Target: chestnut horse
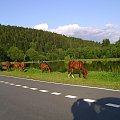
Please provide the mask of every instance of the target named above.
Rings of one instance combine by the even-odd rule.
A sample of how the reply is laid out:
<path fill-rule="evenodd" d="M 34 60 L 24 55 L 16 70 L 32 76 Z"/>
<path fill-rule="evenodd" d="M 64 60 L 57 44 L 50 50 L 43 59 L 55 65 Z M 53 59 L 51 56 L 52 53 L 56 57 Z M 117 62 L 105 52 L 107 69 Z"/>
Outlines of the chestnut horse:
<path fill-rule="evenodd" d="M 48 64 L 43 62 L 44 63 L 39 64 L 41 65 L 39 66 L 43 73 L 44 70 L 45 71 L 51 72 L 52 71 L 49 65 Z"/>
<path fill-rule="evenodd" d="M 15 71 L 19 71 L 21 66 L 21 62 L 16 62 L 15 60 L 14 65 L 14 69 Z"/>
<path fill-rule="evenodd" d="M 74 61 L 69 61 L 68 66 L 68 77 L 70 77 L 71 73 L 73 78 L 74 78 L 74 75 L 73 74 L 75 69 L 79 71 L 79 77 L 81 77 L 81 73 L 82 73 L 84 78 L 87 79 L 87 75 L 88 73 L 86 68 L 83 62 L 81 61 L 76 61 L 72 60 Z"/>
<path fill-rule="evenodd" d="M 9 71 L 10 71 L 10 67 L 11 65 L 10 61 L 6 61 L 6 70 Z"/>
<path fill-rule="evenodd" d="M 21 67 L 22 71 L 26 72 L 25 71 L 26 67 L 26 63 L 25 62 L 21 62 Z"/>

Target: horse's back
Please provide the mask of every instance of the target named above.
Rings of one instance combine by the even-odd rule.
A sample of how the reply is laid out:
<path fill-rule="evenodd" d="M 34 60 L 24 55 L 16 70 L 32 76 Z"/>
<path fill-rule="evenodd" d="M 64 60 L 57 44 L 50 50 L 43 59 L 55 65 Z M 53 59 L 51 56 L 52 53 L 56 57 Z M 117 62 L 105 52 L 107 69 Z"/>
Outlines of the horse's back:
<path fill-rule="evenodd" d="M 8 66 L 10 66 L 10 61 L 6 61 L 6 66 L 10 67 Z"/>
<path fill-rule="evenodd" d="M 79 69 L 83 66 L 83 62 L 81 61 L 76 61 L 72 60 L 74 61 L 69 61 L 68 65 L 70 69 L 71 68 L 74 69 Z"/>
<path fill-rule="evenodd" d="M 21 64 L 21 62 L 16 62 L 15 60 L 14 65 L 14 69 L 17 70 L 20 68 Z"/>
<path fill-rule="evenodd" d="M 51 72 L 51 70 L 50 66 L 46 63 L 41 63 L 40 66 L 41 69 L 44 70 L 49 70 L 47 71 Z"/>
<path fill-rule="evenodd" d="M 41 69 L 47 68 L 49 66 L 45 63 L 41 63 L 40 66 Z"/>

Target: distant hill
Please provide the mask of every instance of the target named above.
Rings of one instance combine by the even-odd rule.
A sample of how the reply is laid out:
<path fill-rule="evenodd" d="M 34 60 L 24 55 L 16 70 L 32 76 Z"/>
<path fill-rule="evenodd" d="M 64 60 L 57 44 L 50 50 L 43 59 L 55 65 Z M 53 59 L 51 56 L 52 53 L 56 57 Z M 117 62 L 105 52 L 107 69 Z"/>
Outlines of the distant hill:
<path fill-rule="evenodd" d="M 14 26 L 7 25 L 9 26 L 1 25 L 0 26 L 0 46 L 2 46 L 5 50 L 5 51 L 9 50 L 9 48 L 13 46 L 17 47 L 25 52 L 30 48 L 32 47 L 33 48 L 37 51 L 40 52 L 49 52 L 53 51 L 57 48 L 63 48 L 61 49 L 65 50 L 69 48 L 76 48 L 90 46 L 95 46 L 93 47 L 100 45 L 99 43 L 93 41 L 83 40 L 79 38 L 69 37 L 67 37 L 67 36 L 54 33 L 46 31 L 38 30 L 30 28 L 27 28 Z"/>
<path fill-rule="evenodd" d="M 30 28 L 27 28 L 15 26 L 6 25 L 8 26 L 2 25 L 0 25 L 0 60 L 4 61 L 8 59 L 8 57 L 11 61 L 18 60 L 22 61 L 25 60 L 29 61 L 30 60 L 55 60 L 74 59 L 93 59 L 98 58 L 96 59 L 103 58 L 120 58 L 120 40 L 119 40 L 114 44 L 110 44 L 110 43 L 109 39 L 104 39 L 102 43 L 95 42 L 91 40 L 84 40 L 79 38 L 69 37 L 59 34 L 41 30 L 38 30 Z"/>

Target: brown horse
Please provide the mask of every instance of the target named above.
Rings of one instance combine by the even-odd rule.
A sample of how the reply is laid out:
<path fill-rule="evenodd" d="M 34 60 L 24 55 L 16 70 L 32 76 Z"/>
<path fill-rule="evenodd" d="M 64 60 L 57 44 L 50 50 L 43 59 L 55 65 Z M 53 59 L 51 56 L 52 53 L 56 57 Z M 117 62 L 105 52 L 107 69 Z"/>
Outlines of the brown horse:
<path fill-rule="evenodd" d="M 21 67 L 22 71 L 26 72 L 25 71 L 26 67 L 26 63 L 25 62 L 21 62 Z"/>
<path fill-rule="evenodd" d="M 19 70 L 21 66 L 21 62 L 16 62 L 15 60 L 14 65 L 14 69 L 15 71 L 19 71 Z"/>
<path fill-rule="evenodd" d="M 81 61 L 76 61 L 72 60 L 74 61 L 69 61 L 68 66 L 68 77 L 70 77 L 71 73 L 73 78 L 74 78 L 74 75 L 73 74 L 75 69 L 79 71 L 79 77 L 81 77 L 81 73 L 82 73 L 84 78 L 87 79 L 87 75 L 88 73 L 86 68 L 83 62 Z"/>
<path fill-rule="evenodd" d="M 43 62 L 44 63 L 39 64 L 41 65 L 39 66 L 43 73 L 44 70 L 45 71 L 51 72 L 52 71 L 49 65 L 48 64 Z"/>
<path fill-rule="evenodd" d="M 6 61 L 6 70 L 9 71 L 10 71 L 10 67 L 11 65 L 10 61 Z"/>
<path fill-rule="evenodd" d="M 0 60 L 0 71 L 2 71 L 2 62 Z"/>

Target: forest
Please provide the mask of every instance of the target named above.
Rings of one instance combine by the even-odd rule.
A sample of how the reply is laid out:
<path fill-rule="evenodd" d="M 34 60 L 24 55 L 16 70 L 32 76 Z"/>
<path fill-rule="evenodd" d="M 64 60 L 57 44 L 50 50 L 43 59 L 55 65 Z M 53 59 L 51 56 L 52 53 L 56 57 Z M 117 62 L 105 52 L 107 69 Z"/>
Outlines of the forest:
<path fill-rule="evenodd" d="M 103 39 L 102 42 L 103 43 L 96 42 L 92 40 L 84 40 L 81 38 L 68 37 L 64 35 L 59 34 L 41 30 L 38 30 L 30 28 L 18 27 L 19 26 L 1 25 L 0 23 L 0 61 L 4 61 L 8 60 L 13 61 L 28 61 L 49 60 L 59 60 L 78 59 L 90 59 L 109 58 L 120 58 L 120 39 L 118 40 L 113 44 L 111 44 L 109 39 L 107 38 Z"/>

